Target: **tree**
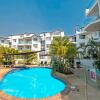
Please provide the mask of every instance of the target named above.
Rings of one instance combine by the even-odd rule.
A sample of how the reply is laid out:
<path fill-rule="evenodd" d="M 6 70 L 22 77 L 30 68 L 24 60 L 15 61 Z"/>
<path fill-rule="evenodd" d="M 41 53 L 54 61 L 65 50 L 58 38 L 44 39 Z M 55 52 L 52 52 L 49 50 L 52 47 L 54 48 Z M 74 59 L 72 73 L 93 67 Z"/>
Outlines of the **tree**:
<path fill-rule="evenodd" d="M 7 55 L 5 54 L 14 53 L 18 53 L 18 50 L 17 50 L 13 48 L 7 47 L 3 47 L 5 46 L 0 45 L 0 63 L 2 63 L 6 61 L 7 63 L 6 59 L 7 61 Z M 10 62 L 15 60 L 15 59 L 14 55 L 13 57 L 9 56 L 9 60 Z"/>
<path fill-rule="evenodd" d="M 90 57 L 97 59 L 100 59 L 100 44 L 94 41 L 93 38 L 90 40 L 89 41 L 85 47 L 85 48 L 84 52 Z"/>
<path fill-rule="evenodd" d="M 23 56 L 25 64 L 31 64 L 33 62 L 31 61 L 37 62 L 37 54 L 35 53 L 31 54 L 22 55 L 24 56 L 24 58 Z M 31 52 L 31 50 L 30 50 L 24 50 L 20 52 L 26 52 L 24 53 Z"/>
<path fill-rule="evenodd" d="M 89 41 L 85 47 L 85 53 L 90 57 L 94 58 L 95 60 L 93 66 L 96 66 L 94 67 L 100 71 L 100 43 L 99 42 L 95 42 L 93 39 L 93 38 L 90 40 Z"/>
<path fill-rule="evenodd" d="M 55 37 L 52 42 L 50 46 L 50 56 L 51 54 L 52 58 L 56 58 L 60 64 L 58 64 L 62 66 L 60 66 L 61 68 L 66 66 L 66 63 L 68 63 L 69 59 L 75 57 L 76 53 L 76 48 L 74 44 L 69 41 L 68 37 L 64 36 L 66 37 Z"/>

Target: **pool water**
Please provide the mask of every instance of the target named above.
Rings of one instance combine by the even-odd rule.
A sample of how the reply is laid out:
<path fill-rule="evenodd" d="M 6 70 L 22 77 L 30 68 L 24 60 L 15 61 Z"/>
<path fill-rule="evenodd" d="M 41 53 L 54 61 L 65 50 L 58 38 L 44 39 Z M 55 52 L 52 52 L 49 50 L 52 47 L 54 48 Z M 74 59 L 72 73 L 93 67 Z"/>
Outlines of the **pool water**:
<path fill-rule="evenodd" d="M 61 81 L 55 78 L 51 75 L 52 70 L 48 68 L 28 68 L 30 69 L 16 70 L 12 71 L 5 75 L 1 82 L 0 83 L 0 90 L 7 94 L 11 96 L 13 96 L 17 98 L 46 98 L 50 96 L 53 96 L 59 93 L 64 90 L 65 86 L 65 84 Z"/>

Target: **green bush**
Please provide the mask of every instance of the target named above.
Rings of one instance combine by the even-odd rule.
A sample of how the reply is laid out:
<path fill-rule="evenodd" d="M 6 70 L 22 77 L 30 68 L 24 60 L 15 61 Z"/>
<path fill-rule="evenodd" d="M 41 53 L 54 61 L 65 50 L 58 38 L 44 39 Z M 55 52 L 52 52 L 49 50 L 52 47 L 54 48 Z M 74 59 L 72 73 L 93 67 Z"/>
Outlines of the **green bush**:
<path fill-rule="evenodd" d="M 96 68 L 96 69 L 100 70 L 100 60 L 98 60 L 94 62 L 94 64 Z"/>

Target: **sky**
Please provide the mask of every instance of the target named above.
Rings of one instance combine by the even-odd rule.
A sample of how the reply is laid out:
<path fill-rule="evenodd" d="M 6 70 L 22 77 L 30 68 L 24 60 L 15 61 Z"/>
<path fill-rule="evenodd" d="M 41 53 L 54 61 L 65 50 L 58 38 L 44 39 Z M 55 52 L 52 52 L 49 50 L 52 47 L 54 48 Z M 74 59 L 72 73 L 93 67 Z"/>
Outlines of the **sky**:
<path fill-rule="evenodd" d="M 45 32 L 51 32 L 57 29 L 59 29 L 65 32 L 66 35 L 71 35 L 75 34 L 74 32 L 76 24 L 77 25 L 82 25 L 83 22 L 85 18 L 85 12 L 87 0 L 0 0 L 0 35 L 11 35 L 23 33 L 28 32 L 38 33 Z"/>

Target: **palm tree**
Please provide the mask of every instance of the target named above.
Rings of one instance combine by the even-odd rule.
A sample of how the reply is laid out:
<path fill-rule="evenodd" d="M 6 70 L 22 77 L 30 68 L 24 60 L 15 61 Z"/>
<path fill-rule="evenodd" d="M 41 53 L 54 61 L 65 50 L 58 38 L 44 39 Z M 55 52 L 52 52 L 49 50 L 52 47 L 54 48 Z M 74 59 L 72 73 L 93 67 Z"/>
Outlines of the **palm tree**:
<path fill-rule="evenodd" d="M 31 64 L 33 62 L 31 61 L 37 62 L 37 55 L 38 54 L 35 53 L 31 54 L 23 55 L 24 60 L 25 64 Z M 30 50 L 24 50 L 20 52 L 26 52 L 24 53 L 31 52 L 31 50 Z"/>
<path fill-rule="evenodd" d="M 13 53 L 18 53 L 18 50 L 17 50 L 13 48 L 7 47 L 3 47 L 5 46 L 0 45 L 0 63 L 7 62 L 14 62 L 15 60 L 15 56 L 12 56 L 6 54 Z"/>
<path fill-rule="evenodd" d="M 76 48 L 74 44 L 69 41 L 68 37 L 64 36 L 66 37 L 55 37 L 52 42 L 50 46 L 50 54 L 52 57 L 57 59 L 58 60 L 58 64 L 62 66 L 59 67 L 63 68 L 61 67 L 65 67 L 66 63 L 67 62 L 69 58 L 73 58 L 76 54 Z"/>

